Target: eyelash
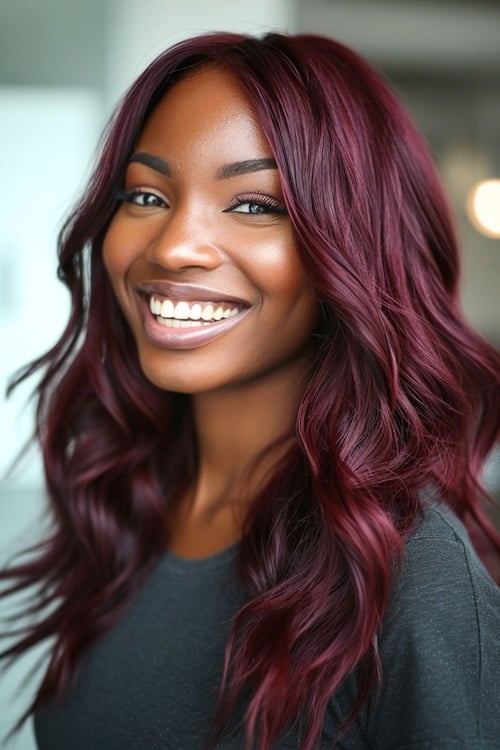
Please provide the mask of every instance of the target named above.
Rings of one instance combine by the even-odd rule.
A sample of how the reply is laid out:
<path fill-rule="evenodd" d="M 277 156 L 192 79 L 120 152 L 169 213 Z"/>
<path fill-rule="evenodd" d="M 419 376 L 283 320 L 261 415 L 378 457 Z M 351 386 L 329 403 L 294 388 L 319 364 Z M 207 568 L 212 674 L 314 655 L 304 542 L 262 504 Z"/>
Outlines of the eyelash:
<path fill-rule="evenodd" d="M 115 199 L 120 202 L 130 203 L 144 208 L 157 207 L 162 207 L 167 205 L 163 199 L 155 193 L 146 190 L 136 189 L 131 190 L 121 189 L 116 192 Z M 151 207 L 146 204 L 135 203 L 135 199 L 140 196 L 152 196 L 164 206 L 155 205 Z"/>
<path fill-rule="evenodd" d="M 224 209 L 222 213 L 240 213 L 252 215 L 252 212 L 235 211 L 238 207 L 246 205 L 253 205 L 267 209 L 261 214 L 269 214 L 286 215 L 287 211 L 277 200 L 265 194 L 258 193 L 248 194 L 249 195 L 238 196 L 232 199 L 228 208 Z M 157 194 L 147 190 L 137 189 L 128 190 L 124 189 L 119 189 L 115 195 L 115 199 L 120 202 L 124 202 L 136 205 L 142 208 L 148 208 L 167 207 L 166 202 Z M 137 203 L 136 199 L 141 196 L 147 196 L 155 198 L 158 202 L 152 205 Z M 262 212 L 258 212 L 253 215 L 257 215 Z"/>
<path fill-rule="evenodd" d="M 270 196 L 259 193 L 250 194 L 236 197 L 230 202 L 229 207 L 222 212 L 227 213 L 233 212 L 238 213 L 234 209 L 247 204 L 254 205 L 267 209 L 265 213 L 282 215 L 286 215 L 287 212 L 283 205 Z M 247 212 L 238 212 L 242 214 Z"/>

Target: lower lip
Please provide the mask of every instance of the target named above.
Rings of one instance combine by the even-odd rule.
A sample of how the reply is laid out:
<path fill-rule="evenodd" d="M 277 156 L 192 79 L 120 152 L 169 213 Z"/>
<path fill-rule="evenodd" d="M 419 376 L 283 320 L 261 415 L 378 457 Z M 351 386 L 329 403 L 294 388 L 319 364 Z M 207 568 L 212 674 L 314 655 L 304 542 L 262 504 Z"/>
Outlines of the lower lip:
<path fill-rule="evenodd" d="M 181 328 L 168 328 L 159 323 L 149 310 L 149 304 L 147 300 L 141 299 L 141 310 L 143 323 L 146 335 L 149 341 L 154 344 L 169 349 L 185 350 L 202 346 L 237 326 L 248 312 L 250 308 L 246 308 L 234 316 L 230 318 L 197 327 Z"/>

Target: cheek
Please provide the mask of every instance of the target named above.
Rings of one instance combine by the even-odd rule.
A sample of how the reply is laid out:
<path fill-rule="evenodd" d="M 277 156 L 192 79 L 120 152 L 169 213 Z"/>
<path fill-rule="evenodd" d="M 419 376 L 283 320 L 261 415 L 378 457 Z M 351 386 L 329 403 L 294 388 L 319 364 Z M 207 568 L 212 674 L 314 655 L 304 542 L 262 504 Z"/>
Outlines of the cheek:
<path fill-rule="evenodd" d="M 117 231 L 112 223 L 104 239 L 102 249 L 102 262 L 117 303 L 130 324 L 132 323 L 129 313 L 129 308 L 128 297 L 126 289 L 126 279 L 128 270 L 133 260 L 128 252 L 126 242 L 122 235 L 121 231 Z"/>
<path fill-rule="evenodd" d="M 132 233 L 127 230 L 122 219 L 117 215 L 110 225 L 103 242 L 102 255 L 104 265 L 114 289 L 117 294 L 124 283 L 126 274 L 134 260 L 136 253 L 134 249 L 134 237 Z"/>
<path fill-rule="evenodd" d="M 293 309 L 300 307 L 309 312 L 308 317 L 317 315 L 318 305 L 314 291 L 295 245 L 291 241 L 271 245 L 263 252 L 255 253 L 252 258 L 253 262 L 248 267 L 247 274 L 253 275 L 255 284 L 260 288 L 264 298 L 268 298 L 283 308 Z"/>

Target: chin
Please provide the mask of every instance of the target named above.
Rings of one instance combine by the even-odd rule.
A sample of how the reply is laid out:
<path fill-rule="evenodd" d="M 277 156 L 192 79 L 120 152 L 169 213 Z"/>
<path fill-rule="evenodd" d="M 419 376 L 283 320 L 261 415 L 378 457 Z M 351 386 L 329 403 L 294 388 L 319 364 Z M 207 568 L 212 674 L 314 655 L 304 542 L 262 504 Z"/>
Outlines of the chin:
<path fill-rule="evenodd" d="M 142 371 L 146 379 L 159 389 L 174 393 L 180 393 L 190 395 L 207 391 L 216 390 L 221 384 L 213 378 L 207 378 L 207 372 L 189 372 L 187 368 L 179 363 L 160 363 L 151 362 L 150 357 L 146 358 L 140 358 L 140 363 Z"/>

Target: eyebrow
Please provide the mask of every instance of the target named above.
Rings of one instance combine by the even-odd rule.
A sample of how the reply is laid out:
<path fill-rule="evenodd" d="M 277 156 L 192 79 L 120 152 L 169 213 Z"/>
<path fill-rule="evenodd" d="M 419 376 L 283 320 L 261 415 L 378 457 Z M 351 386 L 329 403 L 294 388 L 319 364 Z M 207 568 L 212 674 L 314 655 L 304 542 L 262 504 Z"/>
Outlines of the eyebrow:
<path fill-rule="evenodd" d="M 263 170 L 273 169 L 277 169 L 277 165 L 274 159 L 267 157 L 234 162 L 226 164 L 217 169 L 216 178 L 220 180 L 226 179 Z M 172 170 L 170 164 L 161 157 L 145 152 L 137 152 L 130 158 L 129 163 L 138 162 L 168 177 L 172 177 Z"/>
<path fill-rule="evenodd" d="M 171 168 L 168 162 L 162 158 L 145 152 L 137 152 L 130 158 L 129 163 L 140 163 L 168 177 L 170 177 L 172 173 Z"/>
<path fill-rule="evenodd" d="M 277 165 L 274 159 L 270 158 L 261 158 L 259 159 L 255 159 L 235 162 L 224 165 L 218 169 L 216 175 L 218 179 L 227 179 L 232 177 L 264 170 L 273 169 L 277 169 Z"/>

